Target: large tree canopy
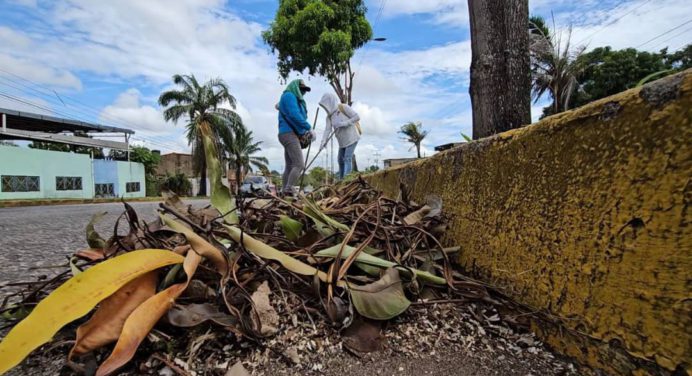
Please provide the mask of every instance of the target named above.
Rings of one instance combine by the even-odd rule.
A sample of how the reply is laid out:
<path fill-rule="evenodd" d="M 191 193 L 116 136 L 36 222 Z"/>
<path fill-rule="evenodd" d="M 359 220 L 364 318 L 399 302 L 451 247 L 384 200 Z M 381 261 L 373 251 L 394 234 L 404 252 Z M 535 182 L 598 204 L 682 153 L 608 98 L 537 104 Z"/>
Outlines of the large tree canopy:
<path fill-rule="evenodd" d="M 161 158 L 159 154 L 143 146 L 132 146 L 130 151 L 129 160 L 133 162 L 138 162 L 143 164 L 147 175 L 153 176 L 155 174 L 155 170 L 159 163 Z M 108 156 L 116 160 L 125 161 L 129 159 L 126 151 L 111 149 Z"/>
<path fill-rule="evenodd" d="M 531 16 L 529 22 L 531 62 L 534 95 L 537 100 L 545 93 L 549 93 L 554 102 L 543 110 L 543 117 L 581 106 L 595 100 L 610 96 L 634 87 L 646 80 L 655 79 L 692 67 L 692 45 L 688 45 L 673 53 L 668 53 L 667 49 L 663 49 L 658 52 L 641 51 L 634 48 L 614 50 L 609 46 L 595 48 L 588 52 L 584 52 L 584 46 L 570 50 L 570 38 L 568 34 L 566 39 L 560 40 L 560 30 L 550 30 L 541 16 Z"/>
<path fill-rule="evenodd" d="M 343 102 L 350 103 L 351 83 L 354 75 L 351 69 L 350 60 L 356 50 L 372 38 L 372 29 L 365 16 L 366 8 L 362 0 L 280 0 L 279 7 L 270 28 L 263 33 L 264 40 L 278 55 L 278 67 L 280 75 L 285 79 L 291 71 L 306 72 L 312 75 L 318 74 L 325 77 Z"/>
<path fill-rule="evenodd" d="M 669 73 L 688 68 L 690 64 L 690 54 L 692 50 L 692 45 L 688 45 L 686 48 L 672 54 L 668 53 L 666 49 L 653 53 L 630 48 L 619 50 L 613 50 L 609 46 L 597 48 L 582 55 L 580 59 L 586 68 L 580 80 L 580 93 L 575 99 L 573 107 L 577 107 L 595 100 L 624 91 L 635 86 L 644 78 L 652 74 L 669 70 Z"/>

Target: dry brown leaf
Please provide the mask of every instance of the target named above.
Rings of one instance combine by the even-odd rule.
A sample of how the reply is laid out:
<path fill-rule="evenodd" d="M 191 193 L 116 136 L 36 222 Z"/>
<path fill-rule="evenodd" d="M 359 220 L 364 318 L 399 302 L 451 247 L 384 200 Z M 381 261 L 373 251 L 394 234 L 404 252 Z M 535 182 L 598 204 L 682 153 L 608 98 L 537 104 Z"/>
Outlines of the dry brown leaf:
<path fill-rule="evenodd" d="M 271 304 L 269 297 L 271 291 L 266 280 L 257 289 L 251 296 L 259 321 L 260 322 L 255 322 L 255 326 L 259 329 L 260 334 L 264 336 L 269 336 L 274 334 L 278 330 L 277 327 L 279 323 L 279 316 Z M 253 321 L 257 320 L 253 314 Z"/>
<path fill-rule="evenodd" d="M 237 320 L 231 316 L 221 312 L 212 304 L 205 303 L 203 304 L 175 305 L 166 313 L 166 320 L 172 325 L 180 327 L 192 327 L 200 324 L 206 321 L 210 320 L 222 326 L 232 326 L 236 324 Z"/>
<path fill-rule="evenodd" d="M 184 291 L 195 272 L 202 259 L 200 255 L 196 252 L 188 252 L 184 261 L 183 266 L 188 278 L 186 282 L 173 285 L 148 299 L 135 309 L 125 322 L 122 332 L 111 355 L 104 361 L 98 369 L 96 375 L 98 376 L 111 374 L 124 365 L 132 358 L 143 339 L 147 336 L 156 323 L 170 308 L 173 304 L 176 298 Z"/>
<path fill-rule="evenodd" d="M 412 225 L 417 223 L 421 221 L 431 210 L 430 206 L 425 205 L 416 211 L 409 214 L 403 219 L 403 222 L 407 225 Z"/>
<path fill-rule="evenodd" d="M 406 225 L 412 225 L 420 222 L 423 218 L 428 217 L 434 217 L 439 215 L 441 211 L 442 207 L 442 201 L 439 196 L 431 195 L 426 196 L 426 205 L 425 205 L 416 211 L 411 213 L 404 218 L 403 221 Z"/>
<path fill-rule="evenodd" d="M 104 258 L 105 258 L 104 250 L 102 249 L 89 248 L 82 250 L 78 251 L 73 255 L 92 261 L 100 260 Z"/>
<path fill-rule="evenodd" d="M 244 367 L 240 361 L 238 361 L 226 372 L 225 376 L 250 376 L 250 374 Z"/>
<path fill-rule="evenodd" d="M 120 335 L 124 324 L 128 316 L 143 302 L 155 294 L 156 289 L 157 271 L 151 271 L 129 282 L 101 303 L 96 311 L 88 321 L 77 329 L 75 343 L 67 359 L 84 354 L 112 342 L 116 341 Z"/>
<path fill-rule="evenodd" d="M 382 334 L 382 322 L 363 318 L 359 318 L 352 323 L 349 327 L 344 330 L 343 335 L 344 340 L 343 342 L 345 347 L 352 351 L 359 352 L 370 352 L 379 351 L 384 348 L 385 338 Z"/>

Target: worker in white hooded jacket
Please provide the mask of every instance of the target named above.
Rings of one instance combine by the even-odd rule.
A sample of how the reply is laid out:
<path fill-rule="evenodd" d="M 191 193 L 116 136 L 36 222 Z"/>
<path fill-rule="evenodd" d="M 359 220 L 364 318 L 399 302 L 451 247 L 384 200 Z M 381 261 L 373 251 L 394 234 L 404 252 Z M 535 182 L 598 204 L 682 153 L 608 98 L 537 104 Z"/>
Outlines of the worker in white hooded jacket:
<path fill-rule="evenodd" d="M 320 150 L 325 148 L 331 137 L 336 137 L 339 146 L 338 157 L 338 167 L 339 165 L 338 179 L 342 179 L 350 173 L 352 169 L 352 160 L 355 149 L 360 137 L 359 116 L 350 106 L 339 102 L 338 98 L 333 93 L 326 93 L 322 97 L 319 103 L 322 108 L 326 110 L 327 115 L 325 131 L 322 140 Z"/>

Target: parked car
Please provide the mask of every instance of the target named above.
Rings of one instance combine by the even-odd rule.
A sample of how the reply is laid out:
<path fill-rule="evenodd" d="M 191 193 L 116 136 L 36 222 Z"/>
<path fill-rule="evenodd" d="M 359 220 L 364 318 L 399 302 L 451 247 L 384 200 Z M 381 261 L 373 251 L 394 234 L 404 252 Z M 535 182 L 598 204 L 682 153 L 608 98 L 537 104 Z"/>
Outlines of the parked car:
<path fill-rule="evenodd" d="M 267 179 L 263 176 L 250 176 L 245 178 L 245 179 L 240 187 L 240 191 L 241 195 L 248 196 L 263 196 L 267 194 L 270 190 L 269 183 Z"/>

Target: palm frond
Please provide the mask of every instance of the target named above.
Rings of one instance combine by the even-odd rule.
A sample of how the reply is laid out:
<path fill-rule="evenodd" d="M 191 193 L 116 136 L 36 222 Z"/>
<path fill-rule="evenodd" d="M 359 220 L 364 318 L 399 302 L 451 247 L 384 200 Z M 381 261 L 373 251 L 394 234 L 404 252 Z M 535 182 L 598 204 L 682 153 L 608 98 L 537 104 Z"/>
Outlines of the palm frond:
<path fill-rule="evenodd" d="M 167 121 L 172 121 L 176 123 L 181 118 L 185 115 L 189 113 L 190 105 L 173 105 L 173 106 L 166 108 L 163 112 L 164 119 Z"/>

